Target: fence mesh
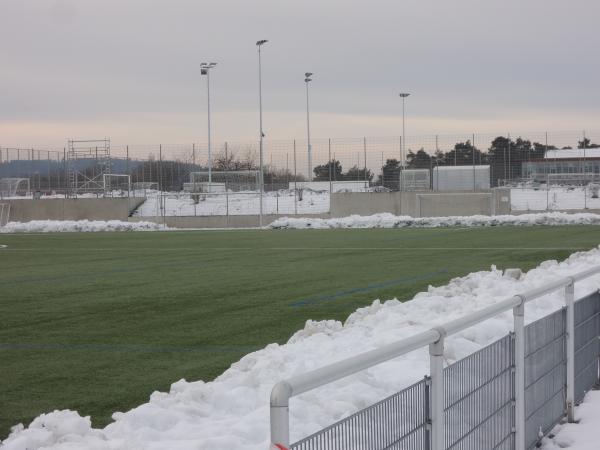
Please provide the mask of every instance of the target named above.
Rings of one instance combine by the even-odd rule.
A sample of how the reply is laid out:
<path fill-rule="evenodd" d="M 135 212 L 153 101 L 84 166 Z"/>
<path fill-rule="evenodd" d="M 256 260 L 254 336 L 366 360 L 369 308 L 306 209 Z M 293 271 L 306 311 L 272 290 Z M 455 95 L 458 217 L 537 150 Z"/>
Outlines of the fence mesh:
<path fill-rule="evenodd" d="M 513 348 L 512 335 L 508 336 L 451 365 L 445 369 L 445 394 L 446 448 L 458 450 L 472 450 L 506 448 L 513 448 L 514 401 Z"/>
<path fill-rule="evenodd" d="M 428 387 L 426 379 L 415 384 L 370 407 L 360 411 L 345 419 L 323 430 L 292 445 L 291 450 L 366 450 L 373 449 L 408 450 L 425 450 L 427 441 L 426 432 Z"/>
<path fill-rule="evenodd" d="M 566 386 L 566 359 L 565 344 L 566 328 L 565 324 L 566 310 L 564 308 L 554 313 L 528 325 L 525 330 L 525 419 L 526 448 L 534 446 L 542 436 L 548 432 L 561 420 L 565 412 Z"/>
<path fill-rule="evenodd" d="M 600 351 L 600 301 L 598 301 L 598 294 L 592 294 L 580 300 L 575 303 L 575 346 L 576 350 L 575 357 L 575 402 L 578 403 L 582 401 L 586 392 L 599 382 L 599 370 L 598 363 Z"/>
<path fill-rule="evenodd" d="M 486 449 L 513 450 L 515 446 L 514 432 L 515 422 L 515 363 L 514 337 L 512 333 L 444 369 L 445 405 L 445 441 L 447 450 L 479 450 Z M 394 449 L 401 450 L 430 448 L 428 427 L 430 398 L 429 381 L 425 379 L 374 405 L 358 412 L 292 445 L 293 450 L 375 450 Z M 566 410 L 566 309 L 563 308 L 528 325 L 525 329 L 525 430 L 526 448 L 531 449 L 564 417 Z M 575 401 L 580 402 L 584 396 L 599 380 L 600 295 L 596 292 L 575 302 Z"/>

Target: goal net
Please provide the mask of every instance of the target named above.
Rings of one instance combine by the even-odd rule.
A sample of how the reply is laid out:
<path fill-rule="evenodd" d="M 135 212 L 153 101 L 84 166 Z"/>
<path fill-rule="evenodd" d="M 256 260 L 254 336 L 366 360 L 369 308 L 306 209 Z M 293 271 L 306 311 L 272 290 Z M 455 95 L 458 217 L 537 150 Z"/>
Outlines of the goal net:
<path fill-rule="evenodd" d="M 413 191 L 430 190 L 431 186 L 430 181 L 430 173 L 429 169 L 406 169 L 401 172 L 400 177 L 400 185 L 402 191 Z"/>
<path fill-rule="evenodd" d="M 0 198 L 6 198 L 18 196 L 28 196 L 30 192 L 30 182 L 29 178 L 0 178 Z"/>
<path fill-rule="evenodd" d="M 121 174 L 103 174 L 103 187 L 105 196 L 116 197 L 125 197 L 129 196 L 131 189 L 131 183 L 129 175 Z"/>
<path fill-rule="evenodd" d="M 9 221 L 10 213 L 10 206 L 12 206 L 8 203 L 0 203 L 0 227 L 2 227 L 6 225 Z"/>
<path fill-rule="evenodd" d="M 184 190 L 191 192 L 201 192 L 206 193 L 211 192 L 215 193 L 229 191 L 237 192 L 244 191 L 260 191 L 260 171 L 256 170 L 239 170 L 237 171 L 212 171 L 209 178 L 209 171 L 190 172 L 190 183 L 184 183 Z"/>

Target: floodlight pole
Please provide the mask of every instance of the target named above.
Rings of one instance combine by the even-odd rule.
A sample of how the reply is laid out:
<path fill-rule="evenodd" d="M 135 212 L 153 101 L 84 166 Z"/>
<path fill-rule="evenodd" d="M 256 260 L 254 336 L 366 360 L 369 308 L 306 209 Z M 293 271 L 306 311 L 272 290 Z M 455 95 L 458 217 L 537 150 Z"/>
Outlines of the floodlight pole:
<path fill-rule="evenodd" d="M 405 160 L 406 156 L 406 151 L 405 146 L 406 142 L 405 129 L 405 99 L 411 94 L 409 93 L 400 93 L 399 95 L 402 99 L 402 150 L 403 156 L 402 154 L 402 159 Z M 404 167 L 404 161 L 402 161 L 402 167 Z"/>
<path fill-rule="evenodd" d="M 313 81 L 310 77 L 314 74 L 313 73 L 307 72 L 305 74 L 306 96 L 307 123 L 307 143 L 308 165 L 308 180 L 311 181 L 312 179 L 312 158 L 310 134 L 309 106 L 309 82 Z"/>
<path fill-rule="evenodd" d="M 210 106 L 210 69 L 214 68 L 218 64 L 214 63 L 201 63 L 201 74 L 206 75 L 207 79 L 207 98 L 208 132 L 208 170 L 209 182 L 208 191 L 211 192 L 212 190 L 212 166 L 211 139 L 211 129 Z"/>
<path fill-rule="evenodd" d="M 259 164 L 260 168 L 259 179 L 260 188 L 259 207 L 259 226 L 263 227 L 263 191 L 264 187 L 263 178 L 263 140 L 264 136 L 262 118 L 262 81 L 261 58 L 261 46 L 268 42 L 267 40 L 260 40 L 255 43 L 258 48 L 259 83 L 259 123 L 260 133 L 259 156 Z"/>

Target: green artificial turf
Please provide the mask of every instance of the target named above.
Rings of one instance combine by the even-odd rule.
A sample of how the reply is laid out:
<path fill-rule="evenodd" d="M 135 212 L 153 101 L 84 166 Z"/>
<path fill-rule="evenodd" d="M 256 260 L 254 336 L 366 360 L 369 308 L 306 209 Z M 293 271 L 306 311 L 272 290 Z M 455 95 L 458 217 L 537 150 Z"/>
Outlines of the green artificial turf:
<path fill-rule="evenodd" d="M 444 285 L 450 278 L 489 268 L 491 264 L 528 269 L 547 259 L 562 259 L 577 250 L 586 250 L 600 244 L 600 229 L 589 226 L 560 227 L 510 227 L 463 229 L 413 229 L 162 232 L 158 233 L 74 233 L 39 235 L 0 235 L 0 269 L 0 439 L 8 434 L 10 426 L 23 422 L 27 424 L 37 415 L 57 409 L 75 409 L 84 415 L 91 415 L 95 426 L 107 425 L 113 412 L 124 411 L 146 401 L 154 390 L 168 390 L 171 383 L 182 378 L 212 380 L 245 354 L 273 342 L 283 343 L 309 319 L 344 319 L 358 307 L 370 304 L 375 298 L 408 300 L 429 285 Z"/>

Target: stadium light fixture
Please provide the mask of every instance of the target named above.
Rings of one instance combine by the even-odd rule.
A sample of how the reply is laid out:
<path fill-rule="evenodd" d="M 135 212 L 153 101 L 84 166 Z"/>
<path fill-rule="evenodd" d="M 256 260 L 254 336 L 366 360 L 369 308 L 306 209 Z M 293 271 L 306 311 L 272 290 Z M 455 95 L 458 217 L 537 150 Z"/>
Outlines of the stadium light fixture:
<path fill-rule="evenodd" d="M 264 135 L 262 117 L 262 78 L 261 55 L 261 47 L 269 40 L 258 40 L 256 44 L 258 51 L 259 84 L 259 122 L 260 134 L 259 157 L 259 166 L 260 171 L 259 176 L 260 191 L 259 204 L 259 226 L 263 226 L 263 191 L 264 187 L 263 166 L 263 141 Z"/>
<path fill-rule="evenodd" d="M 202 62 L 200 65 L 201 71 L 201 75 L 206 75 L 207 79 L 207 105 L 208 127 L 208 160 L 209 182 L 208 191 L 211 192 L 212 182 L 212 167 L 211 138 L 211 124 L 210 97 L 210 69 L 216 67 L 217 63 L 212 62 L 210 63 Z"/>
<path fill-rule="evenodd" d="M 309 108 L 309 82 L 312 82 L 311 76 L 314 74 L 310 72 L 306 72 L 304 81 L 306 86 L 306 101 L 307 123 L 307 144 L 308 166 L 308 180 L 311 181 L 312 179 L 312 150 L 310 136 L 310 131 Z"/>
<path fill-rule="evenodd" d="M 400 93 L 399 95 L 402 99 L 402 153 L 403 153 L 401 157 L 402 159 L 401 163 L 403 167 L 403 163 L 405 159 L 406 153 L 405 143 L 406 145 L 405 124 L 405 99 L 411 94 L 409 93 Z"/>

